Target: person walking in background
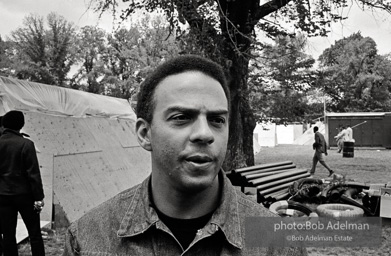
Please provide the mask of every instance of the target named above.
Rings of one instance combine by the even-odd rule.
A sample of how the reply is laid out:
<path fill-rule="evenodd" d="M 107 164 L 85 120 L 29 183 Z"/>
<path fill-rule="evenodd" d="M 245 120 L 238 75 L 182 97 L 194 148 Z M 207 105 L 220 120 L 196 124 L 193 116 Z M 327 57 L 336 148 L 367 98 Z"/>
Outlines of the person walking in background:
<path fill-rule="evenodd" d="M 340 153 L 342 151 L 343 147 L 344 140 L 345 138 L 344 133 L 345 135 L 345 130 L 343 126 L 340 126 L 339 129 L 339 131 L 337 135 L 335 136 L 334 137 L 337 143 L 338 149 L 338 153 Z"/>
<path fill-rule="evenodd" d="M 351 142 L 355 142 L 355 141 L 353 137 L 353 131 L 350 124 L 349 124 L 345 127 L 347 127 L 346 130 L 346 139 L 348 140 L 345 140 Z"/>
<path fill-rule="evenodd" d="M 343 146 L 345 141 L 349 141 L 349 136 L 348 131 L 345 126 L 342 126 L 339 133 L 334 137 L 337 141 L 338 149 L 338 153 L 339 153 L 343 150 Z"/>
<path fill-rule="evenodd" d="M 3 252 L 4 256 L 17 256 L 18 252 L 16 240 L 16 235 L 17 217 L 19 212 L 26 226 L 30 241 L 32 256 L 45 256 L 44 246 L 40 226 L 40 212 L 44 204 L 44 194 L 38 160 L 34 144 L 31 140 L 24 138 L 20 131 L 24 125 L 24 115 L 22 112 L 13 110 L 6 113 L 3 117 L 2 122 L 4 129 L 3 133 L 0 137 L 0 224 L 2 228 L 3 238 Z"/>
<path fill-rule="evenodd" d="M 313 158 L 312 168 L 311 168 L 310 172 L 311 176 L 313 176 L 315 172 L 318 161 L 319 162 L 329 171 L 329 177 L 333 175 L 333 170 L 325 163 L 324 159 L 324 155 L 328 156 L 327 149 L 327 144 L 325 140 L 323 135 L 319 132 L 319 129 L 316 125 L 313 129 L 315 136 L 315 141 L 313 144 L 313 148 L 315 151 Z"/>

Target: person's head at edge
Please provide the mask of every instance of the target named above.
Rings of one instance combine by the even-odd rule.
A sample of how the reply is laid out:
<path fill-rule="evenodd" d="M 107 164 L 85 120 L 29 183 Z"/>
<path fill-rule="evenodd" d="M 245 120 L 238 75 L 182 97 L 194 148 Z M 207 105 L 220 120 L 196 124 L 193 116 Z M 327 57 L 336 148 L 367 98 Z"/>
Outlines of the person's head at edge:
<path fill-rule="evenodd" d="M 143 148 L 151 152 L 152 168 L 152 176 L 151 180 L 153 200 L 158 209 L 169 216 L 180 218 L 195 218 L 208 213 L 214 209 L 218 200 L 219 182 L 217 177 L 225 157 L 228 140 L 229 92 L 223 70 L 219 65 L 202 57 L 191 55 L 186 55 L 169 60 L 158 67 L 142 84 L 138 97 L 136 131 L 139 143 Z"/>
<path fill-rule="evenodd" d="M 1 120 L 1 125 L 2 125 L 4 129 L 9 129 L 17 131 L 20 131 L 23 127 L 25 123 L 24 116 L 23 112 L 15 110 L 11 110 L 4 115 Z"/>
<path fill-rule="evenodd" d="M 313 131 L 315 133 L 320 129 L 316 126 L 314 126 Z"/>

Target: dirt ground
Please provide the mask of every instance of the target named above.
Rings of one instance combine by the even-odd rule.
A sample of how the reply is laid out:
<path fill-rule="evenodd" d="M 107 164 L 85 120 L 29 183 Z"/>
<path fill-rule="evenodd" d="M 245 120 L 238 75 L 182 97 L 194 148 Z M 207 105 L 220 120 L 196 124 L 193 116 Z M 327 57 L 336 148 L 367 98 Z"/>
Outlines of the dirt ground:
<path fill-rule="evenodd" d="M 391 180 L 391 150 L 363 149 L 356 148 L 354 154 L 354 158 L 343 158 L 341 153 L 337 153 L 336 149 L 329 150 L 329 154 L 325 160 L 336 173 L 346 175 L 346 179 L 366 183 L 385 183 Z M 262 148 L 259 154 L 256 155 L 255 160 L 256 164 L 278 162 L 290 160 L 299 168 L 311 168 L 313 151 L 311 146 L 280 145 L 273 148 Z M 338 247 L 318 248 L 307 248 L 309 256 L 329 256 L 333 255 L 340 256 L 355 256 L 382 255 L 387 256 L 391 255 L 391 219 L 383 219 L 382 244 L 380 248 L 368 248 L 364 247 L 356 248 L 342 248 Z M 64 239 L 65 229 L 59 229 L 57 230 L 46 230 L 47 234 L 45 237 L 45 247 L 47 256 L 62 256 Z M 26 240 L 19 245 L 19 256 L 27 256 L 31 255 L 28 240 Z M 314 177 L 323 178 L 327 177 L 328 171 L 322 166 L 319 163 Z"/>

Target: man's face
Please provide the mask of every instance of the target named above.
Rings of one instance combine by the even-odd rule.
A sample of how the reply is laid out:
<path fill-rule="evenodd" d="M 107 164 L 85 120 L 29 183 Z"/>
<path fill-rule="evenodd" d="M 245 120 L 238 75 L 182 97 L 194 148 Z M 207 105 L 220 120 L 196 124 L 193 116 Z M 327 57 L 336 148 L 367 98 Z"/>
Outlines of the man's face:
<path fill-rule="evenodd" d="M 158 86 L 154 93 L 155 108 L 153 114 L 153 119 L 149 129 L 151 148 L 153 178 L 165 185 L 178 190 L 187 192 L 194 191 L 199 191 L 212 185 L 216 178 L 225 157 L 228 139 L 228 103 L 222 87 L 218 81 L 200 72 L 187 72 L 166 77 Z"/>

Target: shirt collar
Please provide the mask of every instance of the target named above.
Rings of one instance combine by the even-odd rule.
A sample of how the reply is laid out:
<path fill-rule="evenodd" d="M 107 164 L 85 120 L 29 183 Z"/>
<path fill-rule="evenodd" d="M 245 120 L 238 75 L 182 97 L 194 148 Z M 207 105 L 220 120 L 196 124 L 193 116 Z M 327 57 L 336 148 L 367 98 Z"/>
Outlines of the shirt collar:
<path fill-rule="evenodd" d="M 131 237 L 143 233 L 160 221 L 156 212 L 152 206 L 151 194 L 149 189 L 151 177 L 150 176 L 137 186 L 136 191 L 122 220 L 117 235 L 119 237 Z M 241 234 L 241 222 L 239 213 L 238 198 L 237 192 L 230 183 L 223 170 L 219 173 L 222 189 L 221 197 L 219 205 L 212 216 L 210 223 L 218 226 L 224 234 L 227 241 L 234 246 L 240 249 L 243 247 L 243 242 Z"/>

